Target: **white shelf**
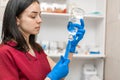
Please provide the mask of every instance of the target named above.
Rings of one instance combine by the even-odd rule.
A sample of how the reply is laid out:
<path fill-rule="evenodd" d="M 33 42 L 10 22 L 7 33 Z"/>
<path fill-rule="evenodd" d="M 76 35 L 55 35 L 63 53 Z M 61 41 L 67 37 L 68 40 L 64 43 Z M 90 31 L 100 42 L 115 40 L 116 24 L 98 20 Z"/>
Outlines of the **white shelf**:
<path fill-rule="evenodd" d="M 70 15 L 66 13 L 52 13 L 42 12 L 41 14 L 44 16 L 64 16 L 68 17 Z"/>
<path fill-rule="evenodd" d="M 97 69 L 98 75 L 99 76 L 101 80 L 103 80 L 104 71 L 104 61 L 105 57 L 106 57 L 104 53 L 105 53 L 105 38 L 106 16 L 106 0 L 42 0 L 43 2 L 45 1 L 49 3 L 56 3 L 65 4 L 66 2 L 67 8 L 67 12 L 69 13 L 50 13 L 42 12 L 41 16 L 42 16 L 43 21 L 41 29 L 42 29 L 40 32 L 39 39 L 51 41 L 66 41 L 68 36 L 67 26 L 70 14 L 69 14 L 72 7 L 79 7 L 83 9 L 84 9 L 85 13 L 84 19 L 85 21 L 85 28 L 86 32 L 84 37 L 80 44 L 82 47 L 87 46 L 91 48 L 95 46 L 99 46 L 100 54 L 89 54 L 81 53 L 75 54 L 74 53 L 73 58 L 70 68 L 71 66 L 70 74 L 72 75 L 68 76 L 67 76 L 66 80 L 83 80 L 83 77 L 82 72 L 83 72 L 82 68 L 84 64 L 91 63 L 95 65 Z M 53 52 L 46 54 L 57 61 L 61 55 L 64 55 L 64 53 L 56 53 L 58 52 L 52 53 Z M 50 33 L 51 34 L 46 34 L 46 32 Z M 74 74 L 72 73 L 76 73 L 75 77 Z"/>
<path fill-rule="evenodd" d="M 54 17 L 52 16 L 57 17 L 69 17 L 71 15 L 67 13 L 52 13 L 42 12 L 42 16 L 50 16 Z M 85 18 L 89 18 L 102 19 L 104 18 L 104 16 L 100 14 L 87 14 L 86 13 Z"/>
<path fill-rule="evenodd" d="M 83 54 L 74 54 L 73 57 L 78 58 L 87 58 L 91 59 L 89 58 L 93 59 L 97 58 L 95 59 L 101 58 L 105 58 L 105 55 L 103 54 L 85 54 L 87 55 Z M 60 57 L 60 56 L 65 54 L 60 53 L 50 53 L 46 55 L 49 55 L 47 56 L 54 57 Z"/>

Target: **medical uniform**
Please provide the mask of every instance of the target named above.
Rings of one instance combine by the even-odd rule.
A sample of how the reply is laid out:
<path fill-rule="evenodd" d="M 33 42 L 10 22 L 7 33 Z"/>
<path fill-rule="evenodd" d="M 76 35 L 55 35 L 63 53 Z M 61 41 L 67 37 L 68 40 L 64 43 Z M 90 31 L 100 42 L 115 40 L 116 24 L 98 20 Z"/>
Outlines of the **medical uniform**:
<path fill-rule="evenodd" d="M 47 74 L 51 71 L 50 66 L 47 59 L 47 55 L 43 52 L 45 51 L 41 51 L 39 54 L 36 50 L 35 53 L 36 56 L 32 56 L 31 54 L 27 53 L 26 54 L 12 47 L 13 46 L 17 45 L 14 43 L 16 42 L 9 41 L 11 42 L 9 42 L 6 44 L 2 44 L 0 47 L 0 80 L 44 80 Z"/>

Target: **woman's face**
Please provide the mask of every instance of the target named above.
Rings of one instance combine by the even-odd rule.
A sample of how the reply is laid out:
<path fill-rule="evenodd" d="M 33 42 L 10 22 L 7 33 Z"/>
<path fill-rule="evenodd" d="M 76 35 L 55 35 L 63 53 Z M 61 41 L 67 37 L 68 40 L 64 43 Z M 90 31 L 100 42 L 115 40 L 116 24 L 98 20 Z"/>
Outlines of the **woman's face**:
<path fill-rule="evenodd" d="M 27 37 L 31 34 L 38 34 L 40 29 L 40 23 L 42 22 L 41 17 L 40 5 L 36 2 L 33 2 L 29 7 L 24 10 L 24 12 L 22 12 L 22 14 L 18 17 L 17 18 L 17 22 L 18 28 L 22 33 L 24 36 L 25 37 Z"/>

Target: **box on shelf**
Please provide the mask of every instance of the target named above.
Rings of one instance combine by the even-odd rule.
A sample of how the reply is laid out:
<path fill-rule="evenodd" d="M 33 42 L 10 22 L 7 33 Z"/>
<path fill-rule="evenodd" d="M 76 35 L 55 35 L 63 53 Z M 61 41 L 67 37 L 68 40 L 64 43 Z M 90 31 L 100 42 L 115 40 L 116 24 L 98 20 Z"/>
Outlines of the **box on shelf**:
<path fill-rule="evenodd" d="M 66 13 L 66 4 L 63 4 L 53 3 L 41 2 L 40 6 L 41 8 L 42 13 L 43 12 L 54 13 Z"/>

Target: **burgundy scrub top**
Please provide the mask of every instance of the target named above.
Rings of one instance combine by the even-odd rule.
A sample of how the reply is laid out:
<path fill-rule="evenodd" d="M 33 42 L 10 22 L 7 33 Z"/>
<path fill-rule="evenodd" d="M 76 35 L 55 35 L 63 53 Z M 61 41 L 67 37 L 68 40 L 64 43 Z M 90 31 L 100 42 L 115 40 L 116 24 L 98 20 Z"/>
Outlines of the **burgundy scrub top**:
<path fill-rule="evenodd" d="M 40 53 L 36 51 L 35 52 L 36 57 L 33 56 L 28 53 L 26 53 L 26 54 L 12 47 L 12 46 L 16 45 L 15 42 L 10 41 L 10 42 L 7 43 L 9 44 L 4 44 L 0 45 L 0 80 L 44 80 L 47 74 L 51 71 L 50 66 L 47 59 L 47 55 L 43 52 L 45 51 L 41 51 Z"/>

